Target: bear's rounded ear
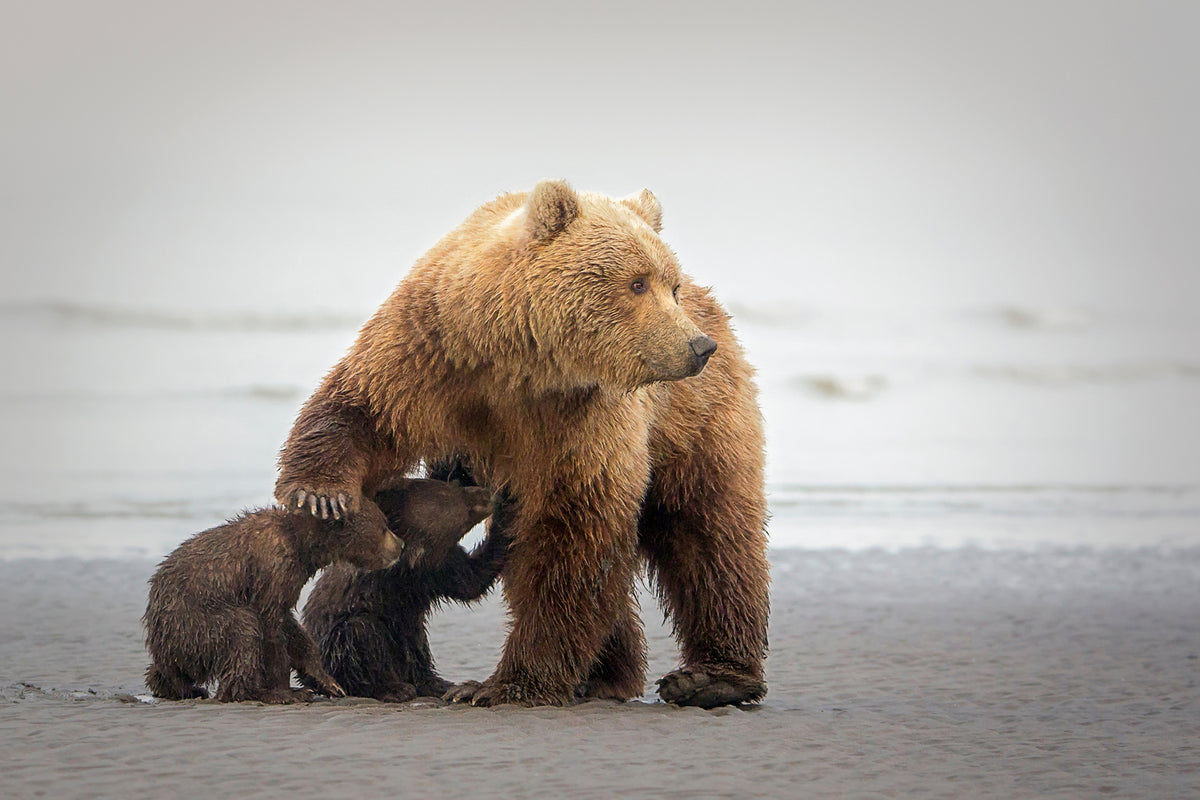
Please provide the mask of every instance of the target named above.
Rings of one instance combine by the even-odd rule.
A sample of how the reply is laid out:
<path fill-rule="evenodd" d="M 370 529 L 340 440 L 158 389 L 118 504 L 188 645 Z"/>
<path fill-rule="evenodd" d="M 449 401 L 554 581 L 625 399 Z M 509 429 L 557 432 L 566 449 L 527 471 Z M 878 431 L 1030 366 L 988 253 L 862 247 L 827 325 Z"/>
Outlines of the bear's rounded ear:
<path fill-rule="evenodd" d="M 662 206 L 656 196 L 647 189 L 642 190 L 620 199 L 619 202 L 631 210 L 644 220 L 656 233 L 662 230 Z"/>
<path fill-rule="evenodd" d="M 529 194 L 525 203 L 527 214 L 527 227 L 535 241 L 545 241 L 554 237 L 580 214 L 578 197 L 569 184 L 561 180 L 546 180 L 538 183 Z"/>

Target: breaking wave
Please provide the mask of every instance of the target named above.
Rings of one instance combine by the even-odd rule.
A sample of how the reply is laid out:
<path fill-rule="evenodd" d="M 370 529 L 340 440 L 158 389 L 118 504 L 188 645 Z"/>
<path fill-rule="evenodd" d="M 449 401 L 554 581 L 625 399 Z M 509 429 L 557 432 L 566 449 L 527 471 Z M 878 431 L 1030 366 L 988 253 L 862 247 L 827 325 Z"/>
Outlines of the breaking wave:
<path fill-rule="evenodd" d="M 954 485 L 834 486 L 778 484 L 769 487 L 770 504 L 775 514 L 786 516 L 910 518 L 915 516 L 936 517 L 967 515 L 1014 518 L 1049 517 L 1145 518 L 1168 517 L 1193 519 L 1200 518 L 1200 487 L 1189 485 Z"/>
<path fill-rule="evenodd" d="M 882 393 L 888 388 L 888 381 L 884 376 L 876 374 L 850 376 L 846 375 L 820 374 L 801 375 L 793 379 L 793 385 L 808 393 L 823 399 L 853 401 L 869 401 Z"/>
<path fill-rule="evenodd" d="M 198 331 L 241 332 L 293 332 L 356 329 L 370 315 L 365 312 L 329 312 L 315 311 L 274 314 L 260 311 L 237 311 L 215 312 L 181 310 L 143 309 L 52 301 L 3 304 L 0 308 L 5 316 L 42 320 L 63 325 L 85 325 L 103 328 L 121 328 Z"/>
<path fill-rule="evenodd" d="M 981 378 L 1039 386 L 1068 386 L 1086 384 L 1124 384 L 1171 378 L 1200 379 L 1200 363 L 1167 360 L 1145 361 L 1098 365 L 1031 365 L 1009 364 L 978 365 L 972 368 L 972 374 Z"/>
<path fill-rule="evenodd" d="M 1013 305 L 1009 306 L 1002 306 L 988 313 L 1006 326 L 1015 329 L 1052 331 L 1059 330 L 1080 330 L 1088 327 L 1094 322 L 1094 314 L 1080 309 L 1062 308 L 1034 308 Z"/>
<path fill-rule="evenodd" d="M 253 384 L 201 389 L 145 392 L 133 390 L 127 392 L 78 390 L 49 393 L 10 391 L 0 390 L 0 403 L 25 404 L 72 403 L 160 403 L 166 401 L 229 401 L 294 402 L 305 397 L 309 390 L 296 385 L 273 385 Z"/>

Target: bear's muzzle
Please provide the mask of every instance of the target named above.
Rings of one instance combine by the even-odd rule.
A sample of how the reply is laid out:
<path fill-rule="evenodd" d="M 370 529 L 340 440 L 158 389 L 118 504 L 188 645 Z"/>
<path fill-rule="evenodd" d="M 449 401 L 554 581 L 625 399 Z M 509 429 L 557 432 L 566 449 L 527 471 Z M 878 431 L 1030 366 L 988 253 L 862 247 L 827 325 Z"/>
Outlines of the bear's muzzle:
<path fill-rule="evenodd" d="M 718 346 L 716 341 L 705 335 L 699 335 L 692 339 L 689 344 L 694 360 L 694 366 L 693 375 L 699 374 L 705 366 L 710 356 L 716 351 Z"/>

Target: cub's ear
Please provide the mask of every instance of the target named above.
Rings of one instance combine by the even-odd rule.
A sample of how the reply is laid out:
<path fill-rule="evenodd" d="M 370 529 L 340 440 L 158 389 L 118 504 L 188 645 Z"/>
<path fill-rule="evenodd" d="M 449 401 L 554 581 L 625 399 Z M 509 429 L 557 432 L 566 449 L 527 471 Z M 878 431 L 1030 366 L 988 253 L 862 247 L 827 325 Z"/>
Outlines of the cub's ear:
<path fill-rule="evenodd" d="M 569 184 L 560 180 L 545 180 L 537 184 L 527 197 L 525 204 L 528 230 L 535 241 L 547 241 L 565 229 L 580 213 L 578 197 Z"/>
<path fill-rule="evenodd" d="M 662 206 L 656 196 L 647 189 L 642 190 L 620 199 L 619 202 L 631 210 L 644 220 L 656 232 L 661 232 L 662 224 Z"/>

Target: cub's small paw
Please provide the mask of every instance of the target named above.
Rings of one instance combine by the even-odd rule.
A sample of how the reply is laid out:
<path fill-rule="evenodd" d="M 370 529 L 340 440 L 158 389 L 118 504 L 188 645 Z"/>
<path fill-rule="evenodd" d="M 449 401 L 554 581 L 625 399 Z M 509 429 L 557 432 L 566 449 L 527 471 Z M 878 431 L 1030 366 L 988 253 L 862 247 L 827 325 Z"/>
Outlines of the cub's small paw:
<path fill-rule="evenodd" d="M 415 685 L 415 690 L 418 697 L 424 697 L 441 698 L 447 692 L 454 688 L 455 684 L 440 678 L 423 681 Z"/>
<path fill-rule="evenodd" d="M 694 706 L 707 709 L 727 705 L 758 701 L 767 693 L 764 681 L 732 673 L 711 673 L 698 669 L 685 668 L 669 673 L 657 681 L 658 693 L 663 701 L 683 706 Z"/>
<path fill-rule="evenodd" d="M 328 696 L 332 698 L 346 697 L 345 690 L 331 677 L 321 670 L 320 674 L 311 675 L 306 672 L 297 671 L 300 682 L 308 691 Z"/>
<path fill-rule="evenodd" d="M 479 681 L 468 680 L 458 684 L 453 685 L 443 693 L 442 699 L 451 703 L 471 703 L 482 685 Z"/>
<path fill-rule="evenodd" d="M 262 691 L 254 699 L 267 704 L 291 704 L 312 702 L 313 694 L 306 689 L 294 689 L 289 687 Z"/>
<path fill-rule="evenodd" d="M 391 703 L 401 703 L 408 702 L 416 698 L 418 695 L 416 688 L 413 684 L 401 682 L 378 694 L 375 698 L 382 702 Z"/>

